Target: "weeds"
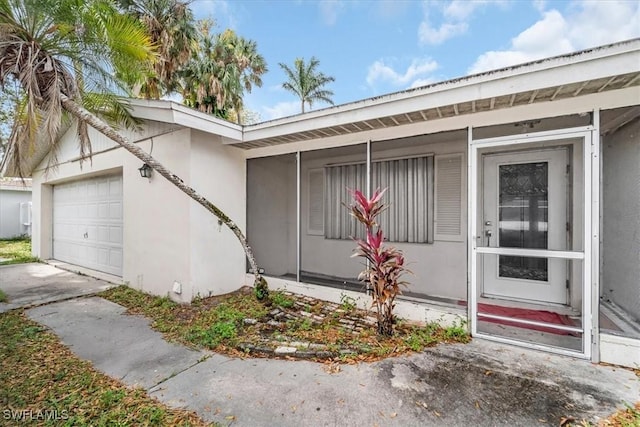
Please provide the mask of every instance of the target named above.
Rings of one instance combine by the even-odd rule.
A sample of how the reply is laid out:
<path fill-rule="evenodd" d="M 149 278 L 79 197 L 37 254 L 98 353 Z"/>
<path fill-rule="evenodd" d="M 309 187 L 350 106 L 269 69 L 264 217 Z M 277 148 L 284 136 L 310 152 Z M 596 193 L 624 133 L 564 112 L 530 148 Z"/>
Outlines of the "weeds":
<path fill-rule="evenodd" d="M 4 303 L 8 302 L 8 298 L 6 294 L 3 290 L 0 289 L 0 303 Z"/>
<path fill-rule="evenodd" d="M 340 298 L 340 308 L 345 311 L 350 313 L 354 311 L 355 310 L 357 306 L 356 301 L 355 299 L 343 293 L 341 293 Z"/>
<path fill-rule="evenodd" d="M 290 298 L 289 298 L 281 292 L 272 292 L 270 295 L 271 300 L 274 305 L 284 308 L 289 308 L 293 307 L 294 303 L 294 301 Z"/>
<path fill-rule="evenodd" d="M 55 411 L 65 417 L 65 420 L 41 420 L 30 425 L 52 426 L 57 425 L 79 425 L 114 426 L 136 425 L 157 426 L 161 425 L 184 426 L 203 426 L 208 425 L 193 413 L 184 410 L 170 409 L 147 395 L 143 389 L 132 389 L 92 368 L 90 363 L 79 359 L 52 334 L 47 329 L 28 319 L 19 310 L 0 314 L 0 401 L 3 407 L 36 412 L 42 410 Z M 1 425 L 13 425 L 6 421 Z"/>
<path fill-rule="evenodd" d="M 394 326 L 397 333 L 392 337 L 379 335 L 376 325 L 370 325 L 359 319 L 364 319 L 371 314 L 354 306 L 356 302 L 349 298 L 342 298 L 338 310 L 319 300 L 309 301 L 296 295 L 286 295 L 276 292 L 269 294 L 273 304 L 270 309 L 255 299 L 250 290 L 222 296 L 198 298 L 190 305 L 177 304 L 166 298 L 156 297 L 122 286 L 105 291 L 101 295 L 128 308 L 128 313 L 143 314 L 152 319 L 152 327 L 164 334 L 166 338 L 194 347 L 208 348 L 216 351 L 234 354 L 242 343 L 260 347 L 265 345 L 265 341 L 274 343 L 299 342 L 320 345 L 328 352 L 339 355 L 341 361 L 371 361 L 412 351 L 421 351 L 426 347 L 442 342 L 466 342 L 468 338 L 463 322 L 446 329 L 435 323 L 420 327 L 397 318 Z M 279 312 L 277 320 L 270 315 L 274 304 Z M 358 327 L 358 331 L 351 325 L 354 321 Z M 250 318 L 256 322 L 244 322 Z M 268 323 L 274 320 L 278 323 Z"/>
<path fill-rule="evenodd" d="M 6 265 L 24 263 L 33 262 L 37 262 L 38 258 L 33 257 L 31 253 L 31 243 L 30 239 L 20 238 L 10 239 L 0 240 L 0 258 L 5 259 L 4 261 L 0 261 L 0 265 Z"/>
<path fill-rule="evenodd" d="M 450 340 L 458 340 L 468 336 L 468 332 L 466 326 L 466 321 L 460 320 L 459 322 L 455 321 L 452 325 L 444 329 L 444 335 L 445 339 Z"/>

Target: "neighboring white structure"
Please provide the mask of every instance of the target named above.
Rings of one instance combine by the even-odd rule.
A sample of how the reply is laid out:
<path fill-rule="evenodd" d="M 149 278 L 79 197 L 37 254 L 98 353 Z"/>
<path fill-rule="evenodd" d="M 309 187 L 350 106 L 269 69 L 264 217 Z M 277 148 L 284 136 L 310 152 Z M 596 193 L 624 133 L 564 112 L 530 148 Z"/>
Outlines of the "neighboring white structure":
<path fill-rule="evenodd" d="M 362 266 L 350 256 L 354 244 L 348 237 L 359 232 L 341 204 L 348 201 L 346 188 L 387 187 L 391 208 L 382 220 L 389 240 L 403 250 L 414 274 L 407 292 L 397 307 L 401 315 L 419 320 L 466 319 L 474 336 L 591 359 L 633 366 L 640 365 L 640 102 L 640 40 L 633 40 L 253 125 L 237 126 L 168 101 L 132 101 L 133 114 L 144 121 L 143 131 L 125 134 L 225 211 L 245 232 L 270 285 L 337 301 L 346 293 L 366 302 L 363 286 L 355 280 Z M 92 130 L 93 162 L 80 163 L 73 128 L 64 131 L 57 169 L 45 176 L 46 149 L 32 158 L 34 211 L 33 254 L 114 274 L 133 287 L 188 303 L 196 295 L 221 294 L 251 283 L 242 249 L 232 233 L 157 174 L 148 179 L 139 176 L 140 162 L 111 141 Z"/>
<path fill-rule="evenodd" d="M 12 238 L 31 235 L 31 179 L 22 180 L 18 178 L 0 178 L 0 239 Z"/>

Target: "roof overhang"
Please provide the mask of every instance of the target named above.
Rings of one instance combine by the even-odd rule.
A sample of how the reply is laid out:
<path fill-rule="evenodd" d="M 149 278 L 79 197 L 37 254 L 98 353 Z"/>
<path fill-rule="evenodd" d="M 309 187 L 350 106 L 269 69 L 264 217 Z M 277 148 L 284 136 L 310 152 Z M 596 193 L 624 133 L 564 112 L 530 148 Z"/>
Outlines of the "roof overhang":
<path fill-rule="evenodd" d="M 530 104 L 554 101 L 640 85 L 640 38 L 628 41 L 456 79 L 382 96 L 244 127 L 243 142 L 229 142 L 246 149 L 339 136 L 380 129 Z"/>

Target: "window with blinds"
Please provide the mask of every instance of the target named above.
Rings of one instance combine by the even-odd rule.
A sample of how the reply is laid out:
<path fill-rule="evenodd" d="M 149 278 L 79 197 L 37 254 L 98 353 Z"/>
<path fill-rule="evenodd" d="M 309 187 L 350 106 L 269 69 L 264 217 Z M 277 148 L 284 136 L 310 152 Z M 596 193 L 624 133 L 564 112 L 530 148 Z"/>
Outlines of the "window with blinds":
<path fill-rule="evenodd" d="M 433 242 L 434 231 L 433 227 L 434 189 L 434 156 L 417 157 L 374 161 L 371 168 L 372 188 L 387 189 L 384 199 L 387 209 L 379 216 L 379 222 L 385 233 L 386 239 L 391 242 L 426 243 Z M 363 237 L 364 229 L 350 214 L 346 207 L 352 203 L 349 189 L 359 189 L 364 192 L 366 188 L 366 164 L 356 164 L 329 166 L 325 167 L 324 218 L 324 237 L 331 239 L 348 239 L 352 236 Z"/>

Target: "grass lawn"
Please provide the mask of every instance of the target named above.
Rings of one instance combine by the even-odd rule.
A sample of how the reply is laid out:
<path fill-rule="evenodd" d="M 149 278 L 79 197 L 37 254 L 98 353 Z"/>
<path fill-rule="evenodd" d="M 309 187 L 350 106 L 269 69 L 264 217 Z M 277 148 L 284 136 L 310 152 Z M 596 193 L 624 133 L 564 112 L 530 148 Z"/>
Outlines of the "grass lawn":
<path fill-rule="evenodd" d="M 58 426 L 127 426 L 131 425 L 150 426 L 204 426 L 209 425 L 191 412 L 169 408 L 150 397 L 141 389 L 131 389 L 93 369 L 90 363 L 78 359 L 45 328 L 30 320 L 20 311 L 12 311 L 0 315 L 0 425 L 14 426 L 33 425 Z"/>
<path fill-rule="evenodd" d="M 370 361 L 415 351 L 443 342 L 467 342 L 470 338 L 462 324 L 447 328 L 434 324 L 422 326 L 401 322 L 396 326 L 396 336 L 384 337 L 377 334 L 375 325 L 371 323 L 371 313 L 356 308 L 354 302 L 346 299 L 339 305 L 328 310 L 322 305 L 331 304 L 317 300 L 308 300 L 301 296 L 271 291 L 269 305 L 258 302 L 249 289 L 227 295 L 197 299 L 190 305 L 180 305 L 168 299 L 149 295 L 122 285 L 104 292 L 101 296 L 126 307 L 129 313 L 143 315 L 151 319 L 153 328 L 164 334 L 166 338 L 194 347 L 205 348 L 233 355 L 243 354 L 241 349 L 248 346 L 263 347 L 277 343 L 306 343 L 323 346 L 327 353 L 340 356 L 332 361 L 351 363 L 362 361 Z M 279 322 L 274 322 L 271 316 L 275 312 L 279 313 Z M 359 325 L 357 332 L 350 326 L 355 323 Z"/>
<path fill-rule="evenodd" d="M 0 260 L 0 265 L 4 265 L 24 263 L 38 261 L 38 259 L 31 256 L 31 243 L 30 239 L 19 238 L 21 239 L 16 239 L 0 240 L 0 259 L 7 259 L 5 261 Z"/>

